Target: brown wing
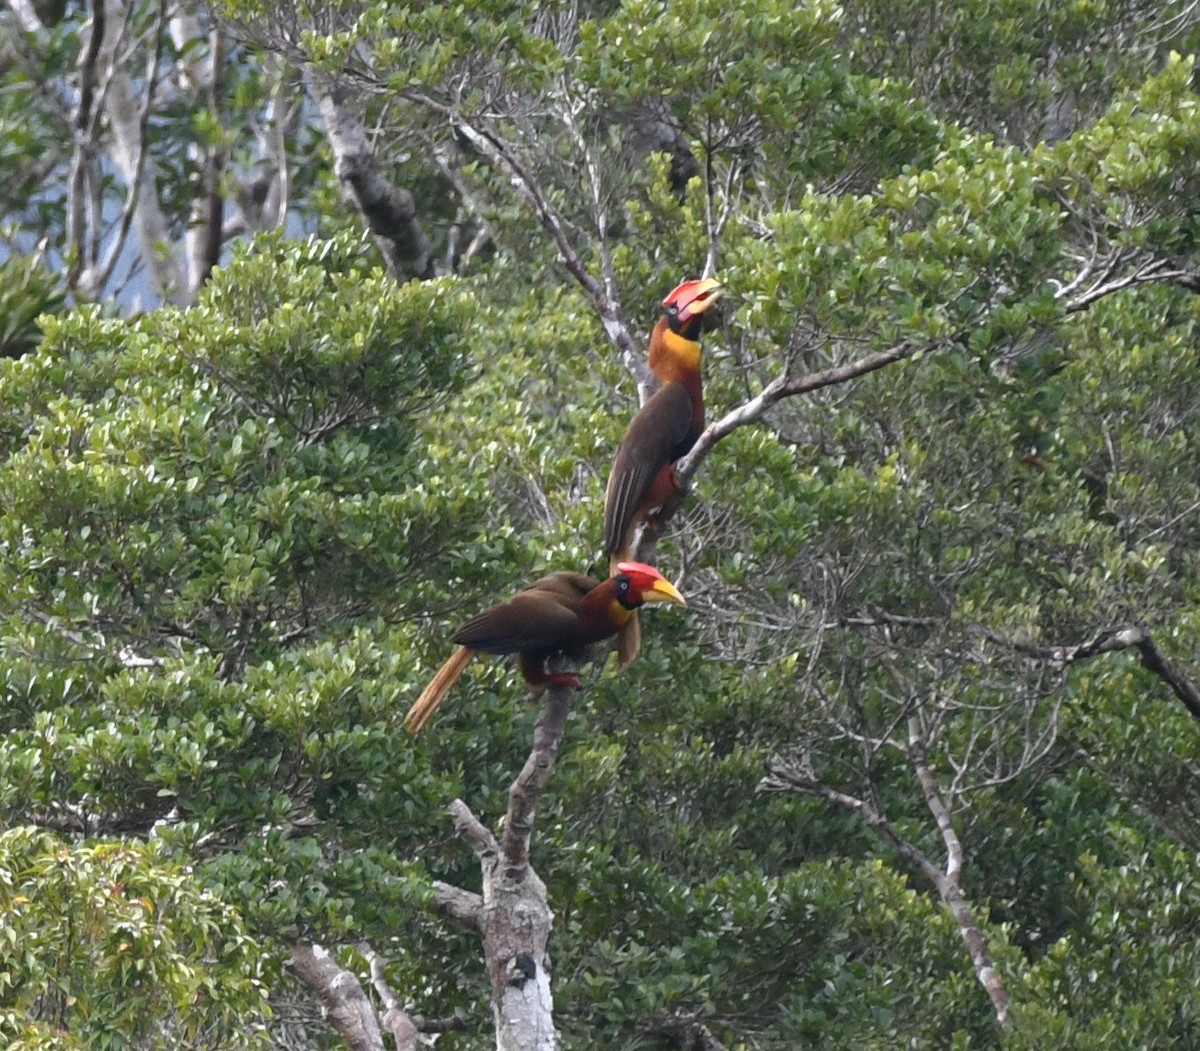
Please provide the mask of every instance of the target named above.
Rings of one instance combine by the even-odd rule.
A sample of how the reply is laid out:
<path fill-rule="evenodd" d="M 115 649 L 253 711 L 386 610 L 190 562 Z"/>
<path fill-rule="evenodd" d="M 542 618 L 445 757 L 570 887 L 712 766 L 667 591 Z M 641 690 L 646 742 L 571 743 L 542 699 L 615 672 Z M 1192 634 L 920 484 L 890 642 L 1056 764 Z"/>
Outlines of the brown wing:
<path fill-rule="evenodd" d="M 606 491 L 604 535 L 605 554 L 609 556 L 620 549 L 629 525 L 659 472 L 672 460 L 683 454 L 692 435 L 693 409 L 691 397 L 681 383 L 665 383 L 636 415 L 622 438 L 615 456 Z"/>
<path fill-rule="evenodd" d="M 496 654 L 553 650 L 577 644 L 579 632 L 578 609 L 584 595 L 597 586 L 597 582 L 581 573 L 560 572 L 541 578 L 506 602 L 489 607 L 471 619 L 454 633 L 452 641 L 474 650 Z"/>

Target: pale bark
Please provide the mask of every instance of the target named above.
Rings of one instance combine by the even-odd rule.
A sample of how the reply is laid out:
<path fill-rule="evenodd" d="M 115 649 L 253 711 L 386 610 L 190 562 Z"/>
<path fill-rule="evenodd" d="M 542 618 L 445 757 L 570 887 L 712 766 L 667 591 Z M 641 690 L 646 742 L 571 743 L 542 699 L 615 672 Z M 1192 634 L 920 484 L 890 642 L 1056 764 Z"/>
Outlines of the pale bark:
<path fill-rule="evenodd" d="M 1001 979 L 994 967 L 985 937 L 979 927 L 971 907 L 962 891 L 960 881 L 964 858 L 962 845 L 925 757 L 917 717 L 909 716 L 909 757 L 914 766 L 926 803 L 942 837 L 946 852 L 945 870 L 941 872 L 932 867 L 929 873 L 944 903 L 954 918 L 966 945 L 978 980 L 990 997 L 999 1027 L 1006 1027 L 1008 1020 L 1008 996 Z"/>
<path fill-rule="evenodd" d="M 417 1051 L 419 1032 L 417 1025 L 404 1009 L 397 995 L 385 978 L 383 960 L 370 945 L 364 942 L 357 946 L 358 951 L 368 963 L 372 983 L 384 1007 L 383 1024 L 392 1035 L 396 1046 L 396 1051 Z"/>
<path fill-rule="evenodd" d="M 855 813 L 870 827 L 882 835 L 933 884 L 956 924 L 966 946 L 977 979 L 989 997 L 998 1026 L 1002 1029 L 1008 1026 L 1008 997 L 1002 981 L 993 964 L 985 935 L 979 927 L 973 910 L 960 885 L 963 857 L 962 846 L 930 772 L 915 744 L 917 755 L 910 754 L 926 802 L 942 836 L 946 851 L 946 865 L 944 871 L 926 854 L 904 838 L 871 801 L 838 790 L 821 782 L 805 763 L 774 757 L 768 762 L 768 772 L 759 785 L 759 791 L 798 791 L 818 796 Z"/>
<path fill-rule="evenodd" d="M 169 228 L 156 193 L 156 172 L 146 143 L 146 121 L 152 97 L 148 96 L 140 106 L 129 76 L 118 65 L 118 54 L 125 39 L 128 14 L 116 0 L 95 0 L 92 9 L 92 30 L 100 28 L 100 42 L 95 64 L 100 81 L 99 89 L 112 137 L 107 153 L 128 188 L 127 210 L 138 239 L 140 257 L 148 272 L 152 290 L 162 301 L 183 304 L 186 300 L 186 280 L 173 254 L 162 249 L 169 243 Z M 100 215 L 90 217 L 89 226 L 97 235 L 87 239 L 85 258 L 92 262 L 79 273 L 76 283 L 83 295 L 97 295 L 111 276 L 123 240 L 120 234 L 101 262 L 97 256 Z M 92 120 L 92 131 L 76 145 L 77 150 L 99 155 L 98 125 Z M 85 241 L 82 231 L 77 239 Z"/>
<path fill-rule="evenodd" d="M 418 217 L 414 198 L 408 190 L 395 185 L 382 176 L 357 104 L 334 77 L 310 65 L 305 71 L 305 78 L 319 111 L 335 160 L 335 171 L 347 200 L 357 209 L 380 249 L 390 273 L 399 280 L 430 278 L 434 275 L 432 251 Z"/>
<path fill-rule="evenodd" d="M 185 298 L 190 302 L 218 262 L 222 244 L 224 203 L 220 190 L 220 180 L 225 161 L 223 146 L 219 144 L 208 146 L 193 143 L 188 150 L 191 161 L 202 174 L 202 193 L 192 202 L 192 215 L 184 238 Z M 223 31 L 215 25 L 208 34 L 206 55 L 194 47 L 194 43 L 205 36 L 200 20 L 192 10 L 180 6 L 168 21 L 171 40 L 183 57 L 179 60 L 176 78 L 184 90 L 198 101 L 202 100 L 214 114 L 219 114 L 225 45 Z"/>
<path fill-rule="evenodd" d="M 1157 647 L 1150 631 L 1142 624 L 1104 630 L 1091 639 L 1071 646 L 1061 645 L 1046 646 L 1010 639 L 991 631 L 984 633 L 989 641 L 1045 661 L 1059 668 L 1102 654 L 1133 648 L 1138 649 L 1141 665 L 1165 682 L 1194 718 L 1200 719 L 1200 691 L 1178 666 L 1163 656 Z"/>
<path fill-rule="evenodd" d="M 384 1051 L 383 1039 L 373 1007 L 356 976 L 338 965 L 322 946 L 295 945 L 292 949 L 291 964 L 297 976 L 318 998 L 326 1009 L 331 1025 L 352 1051 Z"/>
<path fill-rule="evenodd" d="M 644 360 L 644 355 L 634 342 L 623 320 L 619 302 L 612 298 L 600 279 L 590 272 L 567 234 L 565 223 L 537 180 L 526 167 L 508 143 L 467 117 L 456 108 L 416 91 L 409 91 L 405 97 L 442 117 L 507 178 L 510 184 L 532 209 L 542 227 L 551 239 L 567 271 L 591 298 L 609 339 L 620 352 L 624 365 L 636 379 L 640 390 L 653 389 L 655 380 Z"/>
<path fill-rule="evenodd" d="M 529 849 L 536 807 L 554 766 L 575 690 L 568 686 L 549 686 L 545 704 L 535 726 L 533 743 L 527 761 L 511 786 L 503 836 L 499 838 L 459 799 L 450 808 L 458 833 L 471 847 L 481 864 L 482 896 L 439 883 L 434 887 L 437 907 L 468 927 L 476 927 L 482 935 L 486 971 L 490 985 L 498 1051 L 557 1051 L 560 1045 L 554 1022 L 548 943 L 554 921 L 545 885 L 529 863 Z M 555 661 L 555 670 L 578 672 L 578 662 Z"/>

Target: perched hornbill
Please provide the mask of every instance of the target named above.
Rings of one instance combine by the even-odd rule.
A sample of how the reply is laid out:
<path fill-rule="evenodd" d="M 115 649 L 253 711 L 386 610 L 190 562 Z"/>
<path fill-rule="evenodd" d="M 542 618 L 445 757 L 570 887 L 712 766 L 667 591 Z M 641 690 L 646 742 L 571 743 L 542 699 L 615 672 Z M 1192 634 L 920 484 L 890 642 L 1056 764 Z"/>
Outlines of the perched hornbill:
<path fill-rule="evenodd" d="M 612 567 L 628 559 L 640 523 L 654 524 L 653 514 L 682 487 L 674 464 L 692 448 L 704 427 L 700 337 L 707 311 L 722 296 L 722 286 L 712 277 L 680 283 L 663 301 L 663 311 L 651 334 L 647 364 L 662 383 L 658 391 L 641 407 L 622 437 L 612 464 L 605 497 L 604 548 Z M 641 645 L 636 615 L 622 629 L 618 649 L 621 666 L 633 659 Z"/>
<path fill-rule="evenodd" d="M 686 607 L 685 599 L 657 570 L 639 562 L 622 562 L 604 583 L 579 573 L 562 571 L 540 578 L 507 601 L 486 608 L 457 630 L 451 640 L 460 645 L 428 684 L 405 718 L 410 733 L 422 729 L 476 653 L 517 654 L 524 679 L 537 691 L 548 685 L 582 686 L 578 677 L 571 673 L 550 673 L 545 666 L 548 658 L 562 654 L 581 657 L 588 646 L 617 634 L 643 603 L 670 602 Z"/>

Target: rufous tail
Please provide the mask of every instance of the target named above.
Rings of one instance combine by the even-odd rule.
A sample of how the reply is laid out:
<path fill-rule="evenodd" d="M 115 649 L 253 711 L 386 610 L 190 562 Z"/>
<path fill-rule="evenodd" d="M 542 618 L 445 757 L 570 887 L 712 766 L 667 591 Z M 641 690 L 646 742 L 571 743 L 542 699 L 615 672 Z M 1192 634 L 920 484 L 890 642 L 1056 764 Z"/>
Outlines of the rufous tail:
<path fill-rule="evenodd" d="M 442 702 L 450 689 L 457 681 L 466 667 L 475 655 L 475 651 L 465 647 L 459 647 L 441 667 L 408 711 L 405 721 L 406 728 L 411 733 L 415 733 L 422 729 Z"/>
<path fill-rule="evenodd" d="M 639 654 L 641 641 L 639 620 L 637 611 L 634 611 L 618 633 L 617 650 L 619 668 L 624 668 Z"/>

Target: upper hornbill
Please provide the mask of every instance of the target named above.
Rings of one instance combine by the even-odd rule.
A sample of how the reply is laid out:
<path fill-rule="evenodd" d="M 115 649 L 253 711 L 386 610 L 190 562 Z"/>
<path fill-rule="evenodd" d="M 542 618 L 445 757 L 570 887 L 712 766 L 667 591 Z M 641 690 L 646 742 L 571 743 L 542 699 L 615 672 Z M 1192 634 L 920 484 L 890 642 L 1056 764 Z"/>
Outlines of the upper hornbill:
<path fill-rule="evenodd" d="M 714 278 L 682 282 L 663 301 L 663 311 L 651 334 L 647 364 L 662 383 L 658 391 L 641 407 L 622 437 L 613 462 L 605 495 L 604 548 L 612 566 L 629 559 L 638 524 L 653 521 L 653 514 L 682 487 L 673 464 L 692 448 L 704 427 L 700 337 L 706 313 L 722 294 L 723 288 Z M 633 659 L 641 645 L 636 615 L 624 626 L 619 642 L 619 659 L 622 666 Z"/>
<path fill-rule="evenodd" d="M 545 668 L 547 659 L 556 655 L 582 656 L 589 645 L 613 636 L 633 617 L 633 611 L 645 603 L 670 602 L 686 607 L 684 597 L 656 570 L 641 562 L 622 562 L 606 582 L 599 582 L 581 573 L 559 571 L 539 579 L 508 600 L 485 609 L 458 629 L 451 639 L 460 646 L 442 666 L 407 713 L 405 726 L 414 733 L 424 726 L 476 653 L 517 654 L 524 679 L 537 690 L 549 685 L 582 686 L 577 675 L 568 672 L 552 673 Z"/>

